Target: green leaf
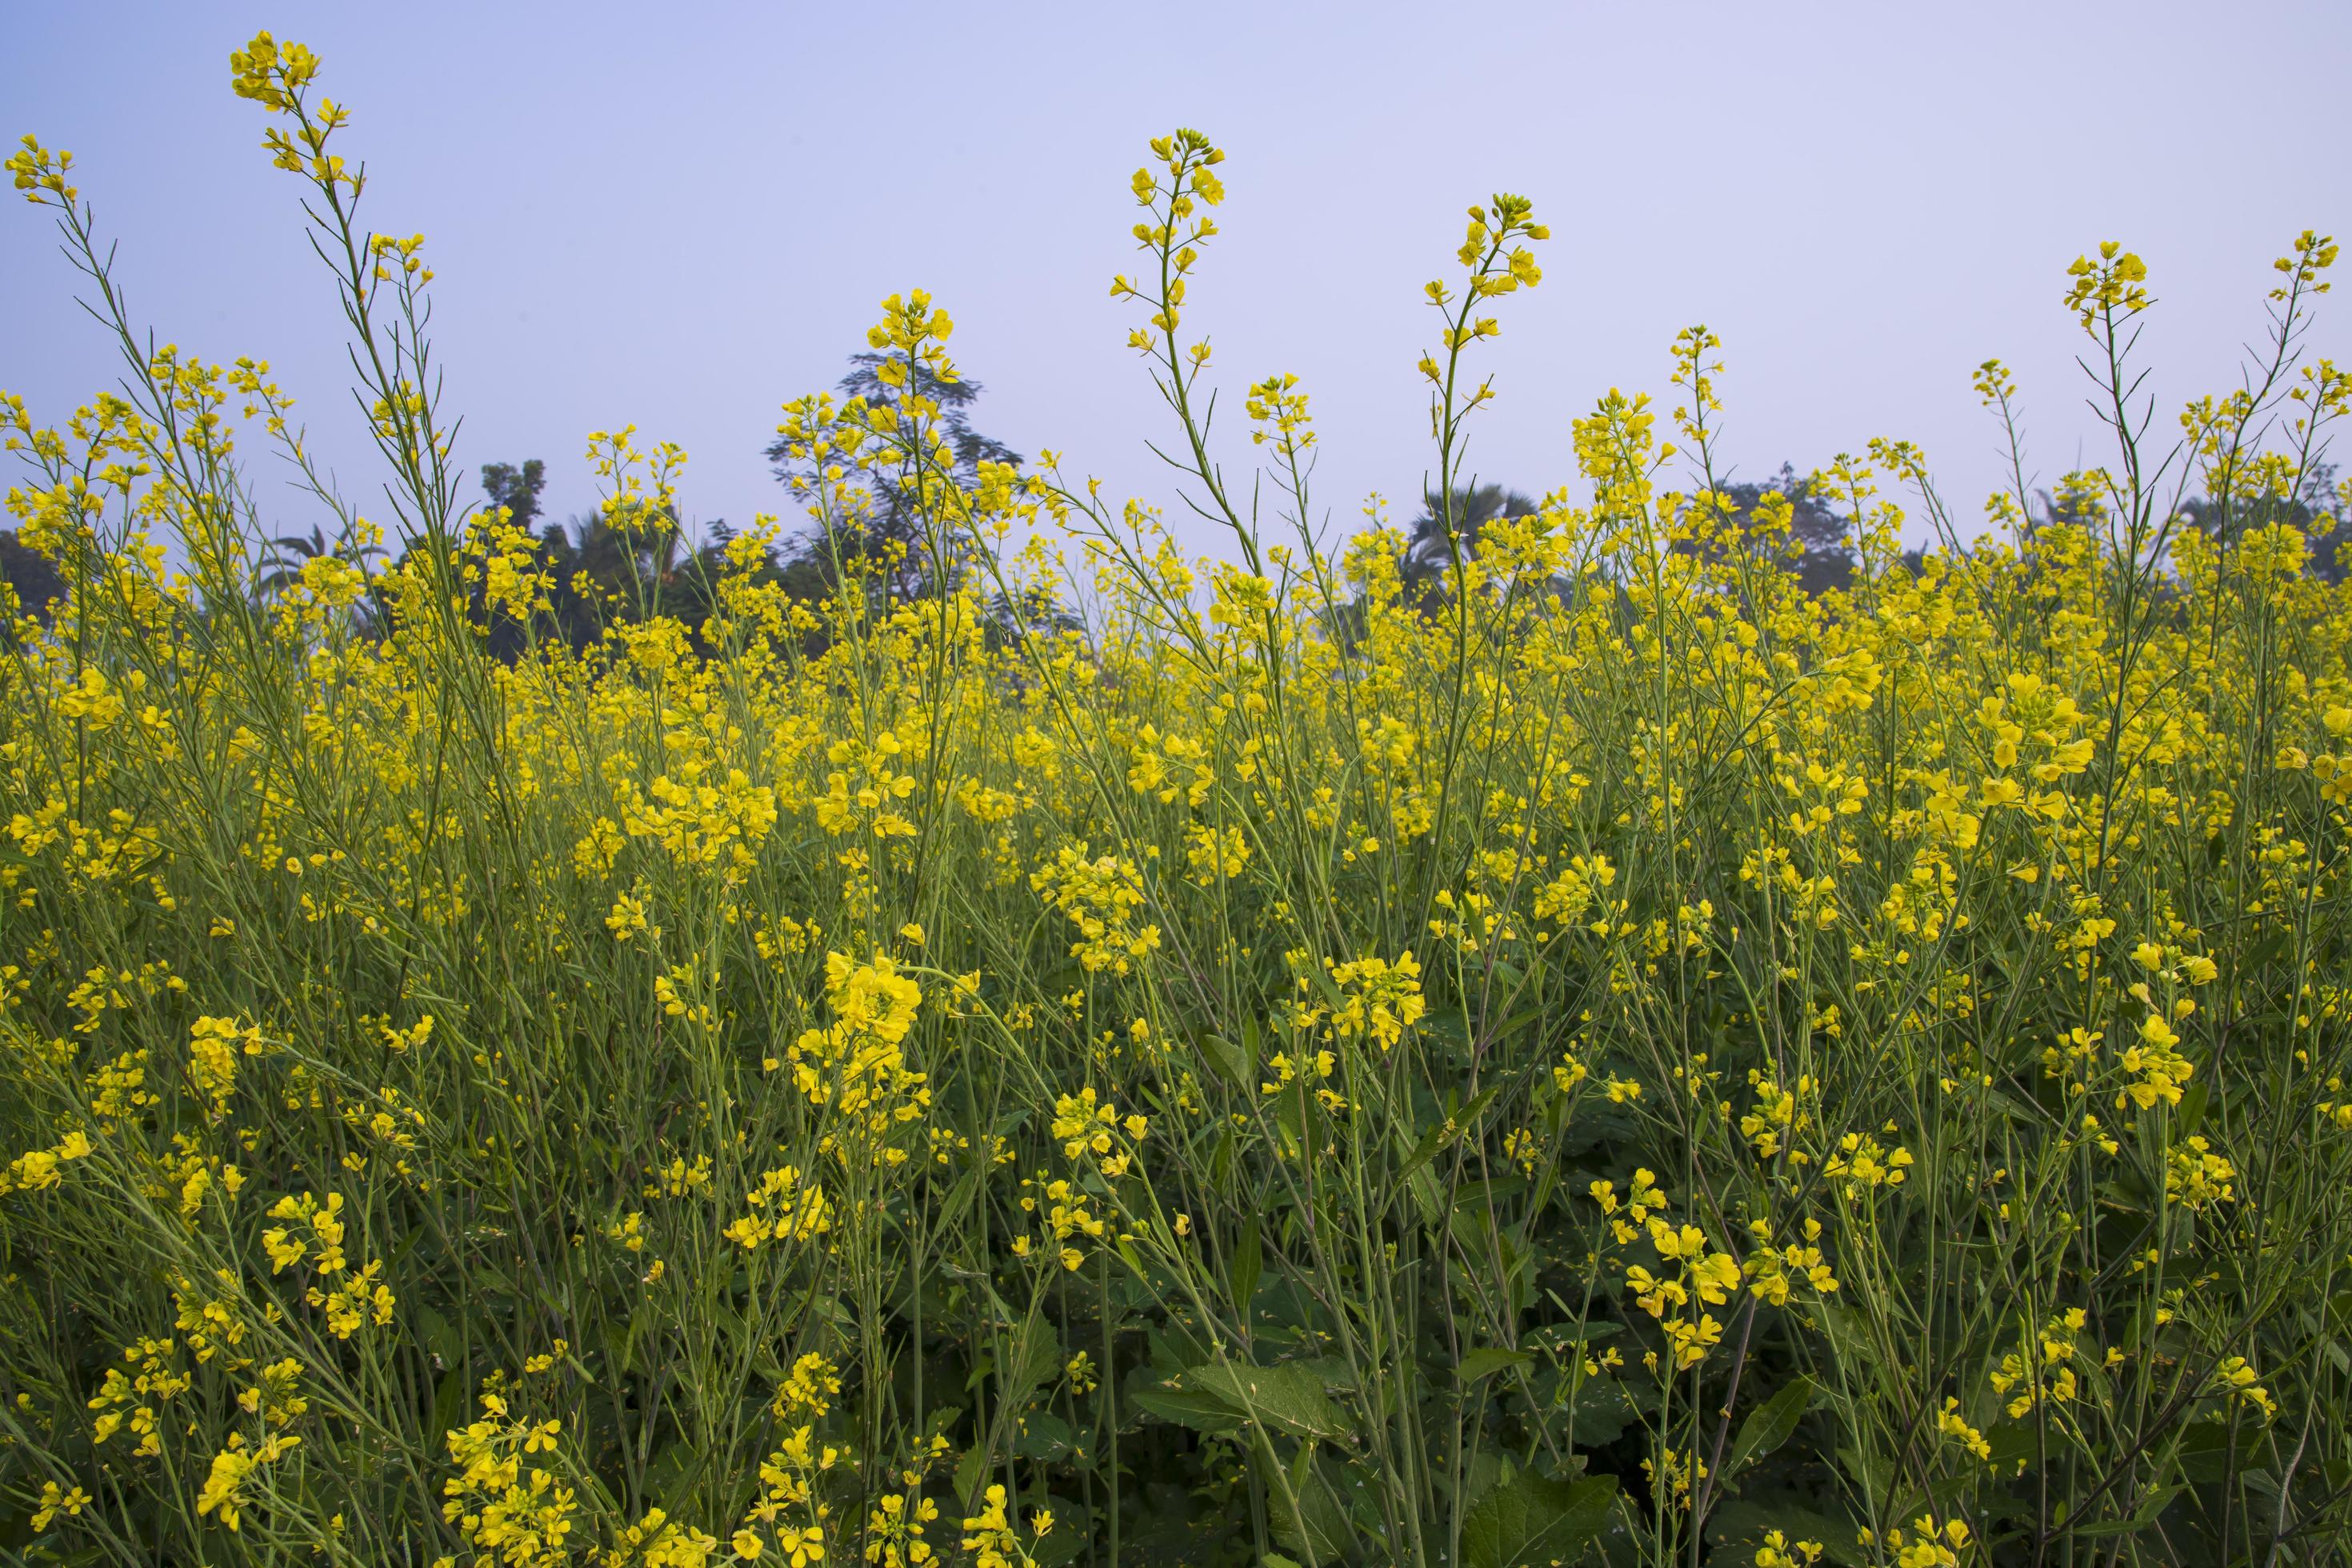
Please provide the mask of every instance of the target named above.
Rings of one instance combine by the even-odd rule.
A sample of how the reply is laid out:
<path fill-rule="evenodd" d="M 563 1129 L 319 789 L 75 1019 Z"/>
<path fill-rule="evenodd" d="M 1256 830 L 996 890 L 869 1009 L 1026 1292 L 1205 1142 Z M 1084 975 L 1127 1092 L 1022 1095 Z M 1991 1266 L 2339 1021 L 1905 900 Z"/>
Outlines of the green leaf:
<path fill-rule="evenodd" d="M 1507 1368 L 1530 1364 L 1533 1358 L 1526 1352 L 1497 1347 L 1482 1347 L 1472 1351 L 1463 1357 L 1456 1368 L 1457 1379 L 1467 1385 Z"/>
<path fill-rule="evenodd" d="M 1216 1036 L 1206 1036 L 1200 1040 L 1201 1050 L 1216 1070 L 1246 1092 L 1253 1089 L 1253 1067 L 1248 1055 L 1242 1047 Z"/>
<path fill-rule="evenodd" d="M 1072 1509 L 1067 1516 L 1062 1511 L 1069 1506 L 1067 1500 L 1056 1500 L 1056 1519 L 1066 1519 L 1067 1522 L 1059 1524 L 1047 1535 L 1034 1544 L 1032 1560 L 1037 1568 L 1059 1568 L 1078 1559 L 1087 1552 L 1095 1536 L 1083 1510 Z"/>
<path fill-rule="evenodd" d="M 1886 1460 L 1864 1450 L 1861 1446 L 1838 1446 L 1833 1454 L 1849 1479 L 1872 1493 L 1883 1494 L 1893 1489 Z"/>
<path fill-rule="evenodd" d="M 1069 1421 L 1049 1411 L 1033 1410 L 1016 1418 L 1020 1430 L 1014 1443 L 1014 1451 L 1024 1458 L 1049 1463 L 1063 1459 L 1072 1452 L 1075 1445 L 1075 1435 Z"/>
<path fill-rule="evenodd" d="M 1210 1359 L 1207 1344 L 1178 1323 L 1164 1321 L 1146 1328 L 1147 1359 L 1153 1373 L 1161 1383 L 1172 1385 L 1184 1370 Z"/>
<path fill-rule="evenodd" d="M 1307 1126 L 1303 1106 L 1306 1089 L 1303 1083 L 1273 1097 L 1267 1101 L 1273 1112 L 1276 1124 L 1287 1135 L 1284 1143 L 1298 1152 L 1311 1153 L 1307 1148 Z"/>
<path fill-rule="evenodd" d="M 2209 1084 L 2202 1079 L 2190 1084 L 2184 1092 L 2180 1107 L 2174 1118 L 2175 1136 L 2183 1139 L 2197 1131 L 2202 1121 L 2209 1097 Z"/>
<path fill-rule="evenodd" d="M 987 1445 L 980 1444 L 969 1448 L 958 1462 L 954 1473 L 953 1484 L 956 1497 L 964 1507 L 973 1506 L 978 1500 L 982 1484 L 989 1468 L 990 1452 Z"/>
<path fill-rule="evenodd" d="M 1741 1424 L 1723 1475 L 1727 1483 L 1752 1460 L 1774 1450 L 1789 1438 L 1820 1391 L 1810 1377 L 1800 1376 L 1752 1411 Z"/>
<path fill-rule="evenodd" d="M 1284 1367 L 1318 1378 L 1325 1388 L 1353 1391 L 1359 1387 L 1359 1380 L 1343 1355 L 1327 1354 L 1319 1356 L 1293 1358 L 1283 1363 Z"/>
<path fill-rule="evenodd" d="M 1547 1325 L 1533 1331 L 1527 1336 L 1531 1342 L 1556 1353 L 1564 1353 L 1622 1332 L 1624 1324 L 1603 1319 L 1591 1319 L 1582 1321 Z"/>
<path fill-rule="evenodd" d="M 2039 1451 L 2035 1430 L 2032 1426 L 2011 1425 L 1996 1428 L 1987 1433 L 1987 1443 L 1990 1452 L 1982 1462 L 1989 1469 L 1997 1472 L 2006 1469 L 2013 1470 L 2020 1462 L 2031 1460 Z"/>
<path fill-rule="evenodd" d="M 450 1322 L 428 1303 L 419 1303 L 414 1310 L 416 1337 L 437 1359 L 443 1369 L 462 1367 L 467 1361 L 463 1338 Z M 617 1370 L 623 1373 L 628 1371 L 625 1352 Z"/>
<path fill-rule="evenodd" d="M 1299 1436 L 1335 1439 L 1353 1430 L 1346 1413 L 1328 1396 L 1321 1373 L 1306 1367 L 1288 1363 L 1265 1367 L 1238 1364 L 1200 1366 L 1184 1374 L 1185 1389 L 1220 1400 L 1231 1412 Z"/>
<path fill-rule="evenodd" d="M 1705 1533 L 1716 1558 L 1745 1564 L 1770 1530 L 1781 1530 L 1790 1541 L 1812 1541 L 1823 1544 L 1827 1560 L 1849 1568 L 1866 1568 L 1871 1561 L 1856 1544 L 1856 1527 L 1850 1521 L 1823 1515 L 1785 1497 L 1776 1496 L 1766 1501 L 1728 1500 L 1710 1510 Z"/>
<path fill-rule="evenodd" d="M 463 1365 L 452 1365 L 443 1373 L 436 1387 L 433 1418 L 436 1431 L 450 1430 L 466 1423 L 467 1372 Z"/>
<path fill-rule="evenodd" d="M 1343 1510 L 1317 1462 L 1314 1444 L 1301 1444 L 1286 1467 L 1282 1464 L 1263 1427 L 1255 1434 L 1255 1460 L 1266 1487 L 1271 1526 L 1278 1542 L 1321 1563 L 1346 1560 L 1355 1543 L 1354 1533 Z"/>
<path fill-rule="evenodd" d="M 2107 1521 L 2073 1527 L 2067 1533 L 2080 1537 L 2096 1537 L 2138 1533 L 2149 1528 L 2163 1510 L 2186 1488 L 2187 1482 L 2176 1482 L 2170 1485 L 2155 1489 L 2132 1516 L 2126 1519 Z"/>
<path fill-rule="evenodd" d="M 1429 1163 L 1436 1154 L 1468 1131 L 1499 1095 L 1499 1088 L 1490 1087 L 1427 1131 L 1393 1179 L 1400 1180 L 1412 1176 Z"/>
<path fill-rule="evenodd" d="M 1244 1223 L 1235 1247 L 1230 1272 L 1230 1283 L 1233 1304 L 1239 1314 L 1244 1332 L 1248 1329 L 1251 1312 L 1262 1268 L 1259 1216 L 1254 1212 Z"/>
<path fill-rule="evenodd" d="M 2200 1421 L 2189 1426 L 2176 1451 L 2180 1471 L 2190 1482 L 2208 1484 L 2221 1481 L 2229 1478 L 2231 1448 L 2229 1426 L 2219 1423 Z"/>
<path fill-rule="evenodd" d="M 645 1489 L 647 1496 L 670 1508 L 676 1508 L 690 1492 L 706 1466 L 701 1452 L 689 1443 L 680 1438 L 671 1443 L 656 1457 L 646 1475 Z"/>
<path fill-rule="evenodd" d="M 1563 1482 L 1527 1471 L 1488 1490 L 1472 1507 L 1462 1526 L 1463 1556 L 1467 1568 L 1539 1568 L 1572 1563 L 1606 1524 L 1618 1487 L 1614 1477 L 1601 1476 Z"/>
<path fill-rule="evenodd" d="M 1239 1430 L 1243 1421 L 1223 1399 L 1210 1394 L 1178 1389 L 1138 1391 L 1126 1396 L 1126 1404 L 1157 1419 L 1213 1436 L 1228 1434 Z"/>
<path fill-rule="evenodd" d="M 2238 965 L 2242 973 L 2267 968 L 2288 952 L 2292 933 L 2283 931 L 2273 931 L 2255 942 L 2242 953 Z"/>
<path fill-rule="evenodd" d="M 1567 1432 L 1571 1442 L 1579 1447 L 1596 1447 L 1616 1441 L 1640 1414 L 1629 1392 L 1633 1385 L 1615 1377 L 1585 1383 L 1578 1395 Z"/>
<path fill-rule="evenodd" d="M 1017 1398 L 1058 1374 L 1069 1360 L 1052 1324 L 1040 1316 L 1025 1321 L 1021 1340 L 1008 1351 L 1006 1387 L 1009 1394 Z"/>
<path fill-rule="evenodd" d="M 614 1323 L 604 1323 L 604 1364 L 625 1377 L 637 1363 L 637 1346 L 645 1338 L 645 1332 L 654 1318 L 654 1303 L 647 1294 L 628 1315 L 628 1322 L 614 1329 Z"/>
<path fill-rule="evenodd" d="M 1545 1019 L 1552 1009 L 1540 1006 L 1531 1006 L 1519 1010 L 1492 1032 L 1491 1038 L 1498 1045 L 1516 1039 L 1522 1030 Z"/>
<path fill-rule="evenodd" d="M 1420 1211 L 1423 1225 L 1434 1226 L 1441 1211 L 1444 1198 L 1433 1171 L 1424 1165 L 1412 1169 L 1404 1183 Z"/>

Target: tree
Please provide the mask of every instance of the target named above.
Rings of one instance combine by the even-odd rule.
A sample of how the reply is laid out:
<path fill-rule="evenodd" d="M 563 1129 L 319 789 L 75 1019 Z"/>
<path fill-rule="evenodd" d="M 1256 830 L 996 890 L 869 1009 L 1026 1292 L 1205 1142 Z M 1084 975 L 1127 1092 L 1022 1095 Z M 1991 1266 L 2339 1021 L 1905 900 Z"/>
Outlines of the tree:
<path fill-rule="evenodd" d="M 1801 550 L 1797 571 L 1801 586 L 1812 594 L 1847 586 L 1852 581 L 1854 564 L 1849 537 L 1849 519 L 1836 509 L 1828 491 L 1811 475 L 1800 475 L 1785 460 L 1777 474 L 1763 481 L 1743 481 L 1721 485 L 1718 491 L 1731 503 L 1729 520 L 1740 537 L 1747 536 L 1757 510 L 1767 495 L 1779 493 L 1790 502 L 1790 532 Z"/>
<path fill-rule="evenodd" d="M 527 530 L 541 512 L 540 496 L 544 485 L 544 463 L 539 458 L 527 459 L 520 468 L 504 464 L 487 464 L 481 470 L 483 487 L 493 508 L 503 507 L 509 510 L 513 523 Z"/>
<path fill-rule="evenodd" d="M 705 544 L 690 551 L 683 526 L 674 510 L 638 513 L 625 528 L 617 528 L 601 510 L 543 523 L 537 531 L 541 568 L 549 578 L 545 609 L 533 617 L 539 635 L 582 651 L 597 642 L 606 627 L 658 614 L 677 619 L 698 639 L 703 623 L 718 609 L 718 581 L 742 569 L 728 558 L 734 533 L 723 518 L 709 521 Z M 518 466 L 492 463 L 482 468 L 483 489 L 490 507 L 506 507 L 519 525 L 537 516 L 544 479 L 543 464 L 535 458 Z M 814 559 L 782 561 L 769 549 L 750 570 L 753 578 L 781 583 L 793 597 L 814 602 L 829 591 Z M 492 616 L 478 587 L 469 596 L 469 616 L 485 632 L 492 656 L 509 662 L 525 652 L 533 630 L 509 616 Z"/>
<path fill-rule="evenodd" d="M 15 531 L 0 531 L 0 580 L 15 592 L 17 610 L 48 625 L 52 616 L 52 605 L 66 595 L 66 584 L 49 558 L 22 542 Z"/>
<path fill-rule="evenodd" d="M 1453 558 L 1446 534 L 1447 520 L 1433 496 L 1425 498 L 1423 513 L 1410 525 L 1406 545 L 1397 563 L 1407 602 L 1419 601 L 1439 584 Z M 1539 510 L 1537 502 L 1522 493 L 1496 484 L 1459 488 L 1452 492 L 1451 521 L 1460 541 L 1461 552 L 1465 558 L 1475 555 L 1478 541 L 1486 527 L 1498 520 L 1533 515 Z"/>
<path fill-rule="evenodd" d="M 289 534 L 275 538 L 262 558 L 262 572 L 256 584 L 255 593 L 263 599 L 282 595 L 299 578 L 305 563 L 337 552 L 320 527 L 315 526 L 310 534 Z"/>
<path fill-rule="evenodd" d="M 2234 546 L 2248 531 L 2283 523 L 2294 526 L 2305 534 L 2310 550 L 2306 571 L 2325 582 L 2342 581 L 2347 564 L 2341 551 L 2346 493 L 2337 486 L 2336 466 L 2323 461 L 2311 464 L 2291 500 L 2263 495 L 2237 499 L 2226 507 L 2204 496 L 2189 499 L 2180 508 L 2181 521 L 2226 548 Z"/>
<path fill-rule="evenodd" d="M 535 531 L 551 584 L 547 616 L 556 636 L 576 650 L 594 642 L 607 621 L 636 619 L 641 609 L 672 576 L 682 533 L 675 516 L 657 517 L 625 534 L 598 511 L 545 523 Z M 533 458 L 517 465 L 491 462 L 481 468 L 481 482 L 489 509 L 506 508 L 513 524 L 529 533 L 541 515 L 546 465 Z M 489 626 L 493 653 L 511 658 L 522 645 L 525 628 L 502 623 Z M 477 595 L 476 619 L 484 621 L 488 611 Z"/>
<path fill-rule="evenodd" d="M 315 559 L 331 558 L 347 563 L 370 581 L 369 590 L 349 609 L 349 624 L 361 633 L 373 635 L 385 624 L 386 608 L 373 582 L 376 564 L 387 555 L 381 545 L 359 543 L 348 531 L 331 539 L 316 525 L 308 534 L 293 533 L 273 539 L 260 561 L 260 572 L 251 591 L 257 603 L 280 598 L 298 585 L 305 564 Z"/>
<path fill-rule="evenodd" d="M 895 461 L 879 466 L 860 465 L 847 477 L 868 491 L 873 500 L 864 516 L 842 520 L 838 543 L 843 567 L 872 569 L 888 597 L 904 602 L 953 584 L 958 565 L 978 543 L 950 520 L 924 518 L 914 489 L 905 483 Z M 955 478 L 965 486 L 976 484 L 982 460 L 1019 467 L 1021 454 L 972 427 L 970 412 L 985 389 L 968 376 L 942 383 L 929 365 L 917 363 L 910 377 L 913 391 L 937 404 L 940 426 L 953 457 Z M 897 357 L 866 351 L 851 356 L 852 370 L 836 384 L 839 392 L 876 408 L 898 408 L 905 392 L 882 381 L 880 368 Z M 764 449 L 777 477 L 798 494 L 805 496 L 807 476 L 793 466 L 788 440 L 780 437 Z M 830 547 L 821 534 L 811 532 L 799 542 L 798 554 L 817 563 L 830 589 L 836 587 Z M 931 583 L 931 529 L 935 524 L 950 531 L 950 583 Z"/>
<path fill-rule="evenodd" d="M 627 531 L 617 529 L 599 511 L 572 516 L 566 523 L 548 523 L 541 534 L 546 568 L 551 580 L 551 611 L 561 637 L 576 650 L 595 641 L 607 622 L 635 620 L 667 588 L 677 563 L 682 531 L 674 516 L 659 515 Z"/>

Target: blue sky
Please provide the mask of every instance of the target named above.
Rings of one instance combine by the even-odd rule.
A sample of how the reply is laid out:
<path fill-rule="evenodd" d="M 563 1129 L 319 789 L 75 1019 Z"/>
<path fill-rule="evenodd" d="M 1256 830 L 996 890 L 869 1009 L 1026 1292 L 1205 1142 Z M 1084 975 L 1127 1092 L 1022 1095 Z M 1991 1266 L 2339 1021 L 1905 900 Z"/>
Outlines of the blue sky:
<path fill-rule="evenodd" d="M 1477 471 L 1530 491 L 1572 482 L 1567 426 L 1612 384 L 1663 392 L 1675 331 L 1703 321 L 1725 339 L 1727 453 L 1745 475 L 1817 463 L 1882 434 L 1922 442 L 1964 516 L 1998 480 L 1994 432 L 1968 387 L 1970 368 L 1998 353 L 2018 371 L 2041 479 L 2101 457 L 2062 296 L 2065 263 L 2107 237 L 2144 254 L 2160 305 L 2147 339 L 2160 433 L 2184 397 L 2232 384 L 2241 344 L 2260 334 L 2269 262 L 2306 225 L 2352 238 L 2339 93 L 2352 68 L 2352 6 L 2338 5 L 52 5 L 12 19 L 0 127 L 72 149 L 140 318 L 206 357 L 268 356 L 362 510 L 379 481 L 348 397 L 332 286 L 301 242 L 297 184 L 257 151 L 263 115 L 228 92 L 226 54 L 261 26 L 315 47 L 372 176 L 365 210 L 383 231 L 426 234 L 461 462 L 546 458 L 552 516 L 592 504 L 584 435 L 625 422 L 691 451 L 684 499 L 698 520 L 790 510 L 761 455 L 783 398 L 832 384 L 887 292 L 924 286 L 955 314 L 958 360 L 988 388 L 975 421 L 990 434 L 1180 512 L 1171 481 L 1143 444 L 1167 426 L 1107 283 L 1132 262 L 1130 174 L 1151 134 L 1194 124 L 1227 148 L 1228 204 L 1191 303 L 1230 393 L 1276 369 L 1303 376 L 1325 445 L 1318 489 L 1343 528 L 1372 490 L 1409 518 L 1427 466 L 1427 406 L 1411 367 L 1435 335 L 1419 285 L 1450 269 L 1465 205 L 1497 189 L 1527 193 L 1553 228 L 1541 289 L 1504 301 L 1505 337 L 1484 352 L 1501 397 L 1475 428 Z M 0 209 L 0 382 L 54 420 L 116 374 L 38 211 Z M 2341 316 L 2323 316 L 2315 350 L 2352 353 Z M 286 526 L 314 521 L 285 490 Z"/>

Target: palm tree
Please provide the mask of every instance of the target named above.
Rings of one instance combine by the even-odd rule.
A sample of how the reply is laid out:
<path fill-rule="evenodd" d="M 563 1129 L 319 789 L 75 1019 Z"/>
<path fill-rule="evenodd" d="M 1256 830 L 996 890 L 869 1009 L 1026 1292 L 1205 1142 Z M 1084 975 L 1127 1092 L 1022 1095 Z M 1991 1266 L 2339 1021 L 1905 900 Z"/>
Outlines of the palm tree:
<path fill-rule="evenodd" d="M 279 596 L 293 585 L 309 560 L 327 555 L 331 548 L 321 529 L 315 527 L 310 535 L 289 534 L 277 538 L 262 556 L 263 572 L 255 584 L 256 596 L 264 600 Z"/>
<path fill-rule="evenodd" d="M 264 553 L 253 592 L 257 604 L 283 596 L 299 582 L 304 564 L 316 558 L 330 557 L 344 561 L 373 581 L 372 563 L 388 558 L 382 545 L 356 543 L 348 531 L 331 541 L 316 525 L 309 534 L 291 534 L 277 537 Z M 351 607 L 353 628 L 367 634 L 380 622 L 382 607 L 373 592 Z"/>
<path fill-rule="evenodd" d="M 1502 519 L 1535 515 L 1538 504 L 1528 496 L 1497 484 L 1458 488 L 1452 492 L 1451 508 L 1440 508 L 1433 496 L 1425 499 L 1424 512 L 1411 524 L 1405 549 L 1399 557 L 1399 574 L 1408 602 L 1417 601 L 1435 589 L 1454 559 L 1454 550 L 1449 546 L 1445 511 L 1449 511 L 1462 557 L 1473 556 L 1480 534 L 1488 524 Z"/>

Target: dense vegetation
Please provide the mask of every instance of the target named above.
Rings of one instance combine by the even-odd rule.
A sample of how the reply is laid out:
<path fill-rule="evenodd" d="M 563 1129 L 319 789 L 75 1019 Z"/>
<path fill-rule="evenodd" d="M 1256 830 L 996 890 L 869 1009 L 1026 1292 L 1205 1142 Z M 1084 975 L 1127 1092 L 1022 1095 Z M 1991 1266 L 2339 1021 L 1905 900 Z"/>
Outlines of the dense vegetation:
<path fill-rule="evenodd" d="M 134 329 L 65 156 L 29 141 L 8 166 L 57 221 L 125 356 L 126 383 L 52 430 L 7 401 L 16 532 L 61 589 L 0 659 L 0 1547 L 32 1562 L 225 1563 L 1432 1563 L 2050 1564 L 2342 1562 L 2352 1516 L 2352 1096 L 2346 1093 L 2352 595 L 2309 569 L 2335 499 L 2313 484 L 2352 382 L 2302 344 L 2335 245 L 2306 234 L 2279 265 L 2264 356 L 2159 441 L 2129 351 L 2150 295 L 2138 258 L 2105 245 L 2064 280 L 2116 453 L 2030 512 L 2024 468 L 1966 542 L 1910 445 L 1886 441 L 1778 489 L 1719 475 L 1717 342 L 1695 327 L 1675 345 L 1673 410 L 1612 392 L 1572 429 L 1579 484 L 1520 504 L 1467 483 L 1465 427 L 1492 394 L 1474 366 L 1547 233 L 1515 195 L 1473 207 L 1451 281 L 1432 282 L 1430 523 L 1319 544 L 1307 395 L 1286 375 L 1247 389 L 1255 477 L 1221 468 L 1192 302 L 1223 154 L 1180 131 L 1137 174 L 1136 346 L 1168 398 L 1188 502 L 1227 531 L 1215 556 L 1187 556 L 1154 511 L 950 438 L 949 319 L 920 292 L 887 301 L 867 365 L 877 395 L 790 404 L 775 455 L 811 504 L 824 592 L 782 581 L 765 518 L 677 570 L 678 451 L 593 437 L 628 609 L 582 636 L 554 610 L 577 573 L 507 508 L 469 510 L 427 341 L 423 242 L 373 236 L 314 56 L 263 36 L 235 58 L 335 279 L 396 516 L 371 523 L 319 480 L 316 549 L 272 548 L 238 443 L 316 469 L 267 365 L 199 363 Z M 1851 525 L 1842 588 L 1807 589 L 1801 501 Z M 1992 363 L 1978 380 L 2006 430 L 2015 389 Z"/>

